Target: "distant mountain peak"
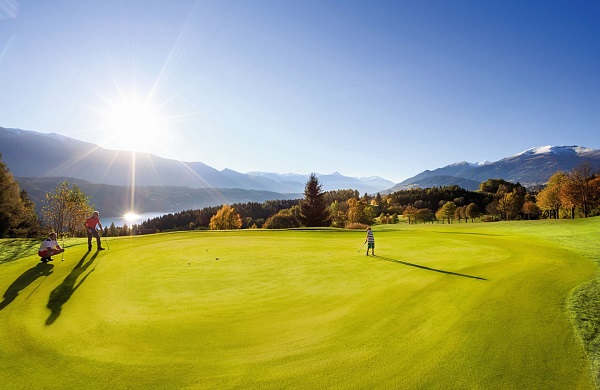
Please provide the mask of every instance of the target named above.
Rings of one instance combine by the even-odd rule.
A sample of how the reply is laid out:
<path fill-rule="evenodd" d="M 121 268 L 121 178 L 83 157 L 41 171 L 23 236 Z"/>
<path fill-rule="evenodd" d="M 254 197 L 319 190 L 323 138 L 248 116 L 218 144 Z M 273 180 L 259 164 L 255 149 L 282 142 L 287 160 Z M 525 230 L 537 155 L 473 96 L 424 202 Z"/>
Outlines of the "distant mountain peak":
<path fill-rule="evenodd" d="M 458 162 L 448 165 L 448 167 L 468 166 L 472 166 L 474 164 L 464 161 L 460 162 Z"/>
<path fill-rule="evenodd" d="M 484 166 L 484 165 L 493 164 L 489 161 L 485 160 L 485 161 L 474 163 L 464 161 L 451 164 L 446 167 L 467 167 L 465 168 Z"/>
<path fill-rule="evenodd" d="M 568 172 L 584 161 L 592 164 L 592 168 L 600 170 L 600 150 L 581 146 L 548 146 L 535 147 L 510 157 L 507 157 L 492 163 L 486 161 L 482 163 L 474 164 L 463 162 L 457 163 L 433 170 L 426 170 L 394 186 L 391 190 L 404 189 L 418 187 L 442 186 L 456 183 L 466 189 L 478 189 L 477 184 L 492 178 L 500 178 L 514 183 L 519 182 L 525 186 L 544 185 L 552 175 L 558 171 Z"/>
<path fill-rule="evenodd" d="M 511 157 L 515 157 L 531 155 L 554 154 L 564 154 L 566 153 L 579 155 L 583 153 L 590 152 L 594 151 L 595 149 L 585 147 L 581 146 L 557 146 L 548 145 L 544 146 L 540 146 L 531 148 L 524 151 Z"/>

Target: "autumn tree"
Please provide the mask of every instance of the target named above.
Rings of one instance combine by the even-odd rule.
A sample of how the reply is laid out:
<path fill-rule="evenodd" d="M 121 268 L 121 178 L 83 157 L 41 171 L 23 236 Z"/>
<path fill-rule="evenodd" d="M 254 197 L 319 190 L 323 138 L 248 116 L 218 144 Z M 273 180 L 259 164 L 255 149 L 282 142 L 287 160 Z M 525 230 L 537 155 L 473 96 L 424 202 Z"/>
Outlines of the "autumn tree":
<path fill-rule="evenodd" d="M 600 206 L 600 175 L 596 175 L 593 179 L 590 180 L 590 183 L 591 191 L 593 195 L 591 198 L 592 207 L 598 209 Z M 598 215 L 598 213 L 595 214 Z"/>
<path fill-rule="evenodd" d="M 488 179 L 487 181 L 480 183 L 480 191 L 494 194 L 500 192 L 510 192 L 515 184 L 509 182 L 503 179 Z"/>
<path fill-rule="evenodd" d="M 89 204 L 89 197 L 75 185 L 71 188 L 69 182 L 65 180 L 52 192 L 46 194 L 46 200 L 42 210 L 44 223 L 53 230 L 58 233 L 66 233 L 75 237 L 78 233 L 82 233 L 84 223 L 86 219 L 92 212 L 92 208 Z"/>
<path fill-rule="evenodd" d="M 513 191 L 513 192 L 504 193 L 503 196 L 498 199 L 498 203 L 496 208 L 498 212 L 502 215 L 505 220 L 510 220 L 514 219 L 518 215 L 522 208 L 522 203 L 517 193 Z"/>
<path fill-rule="evenodd" d="M 456 218 L 459 222 L 459 224 L 464 217 L 466 220 L 465 212 L 465 206 L 457 206 L 457 207 L 454 214 L 455 220 Z"/>
<path fill-rule="evenodd" d="M 338 202 L 336 199 L 330 206 L 330 215 L 332 216 L 332 220 L 331 225 L 335 227 L 345 227 L 347 222 L 348 216 L 348 211 L 349 207 L 347 201 Z"/>
<path fill-rule="evenodd" d="M 455 213 L 457 207 L 455 203 L 453 202 L 446 202 L 435 214 L 437 219 L 442 221 L 447 220 L 449 224 L 454 219 Z"/>
<path fill-rule="evenodd" d="M 563 203 L 569 205 L 571 210 L 571 218 L 575 218 L 575 208 L 579 208 L 582 212 L 583 216 L 587 218 L 595 195 L 594 187 L 589 184 L 594 177 L 592 171 L 592 167 L 590 163 L 583 163 L 572 170 L 568 174 L 561 189 L 560 196 Z"/>
<path fill-rule="evenodd" d="M 428 208 L 421 208 L 419 209 L 418 209 L 415 215 L 415 223 L 420 222 L 426 223 L 427 222 L 433 222 L 435 218 L 434 213 Z"/>
<path fill-rule="evenodd" d="M 310 175 L 310 177 L 306 184 L 304 193 L 305 197 L 300 203 L 299 219 L 302 224 L 307 227 L 321 227 L 330 226 L 332 217 L 329 212 L 329 208 L 326 201 L 322 187 L 314 173 Z"/>
<path fill-rule="evenodd" d="M 292 207 L 294 208 L 288 209 L 283 209 L 278 211 L 278 213 L 268 218 L 265 222 L 263 226 L 266 229 L 284 229 L 300 227 L 300 223 L 297 217 L 297 206 Z"/>
<path fill-rule="evenodd" d="M 348 215 L 347 222 L 349 224 L 353 224 L 357 223 L 361 224 L 370 225 L 374 223 L 375 215 L 372 208 L 368 204 L 361 200 L 357 200 L 352 198 L 347 201 L 349 209 L 347 215 Z"/>
<path fill-rule="evenodd" d="M 465 207 L 465 215 L 467 218 L 471 218 L 472 222 L 474 222 L 474 219 L 480 217 L 481 213 L 478 206 L 474 203 L 471 203 Z"/>
<path fill-rule="evenodd" d="M 408 222 L 410 226 L 410 224 L 415 222 L 415 218 L 418 211 L 418 209 L 411 205 L 410 205 L 406 207 L 403 212 L 403 216 L 408 219 Z"/>
<path fill-rule="evenodd" d="M 523 214 L 528 218 L 526 219 L 537 219 L 539 215 L 539 209 L 535 202 L 531 201 L 526 201 L 523 206 L 522 210 Z"/>
<path fill-rule="evenodd" d="M 561 188 L 566 179 L 566 174 L 559 171 L 552 175 L 549 179 L 545 188 L 540 191 L 536 198 L 536 205 L 551 218 L 558 218 L 561 205 Z"/>
<path fill-rule="evenodd" d="M 223 205 L 217 212 L 210 220 L 209 225 L 209 229 L 214 230 L 232 230 L 241 228 L 242 224 L 242 220 L 240 214 L 236 213 L 235 209 L 228 205 Z"/>

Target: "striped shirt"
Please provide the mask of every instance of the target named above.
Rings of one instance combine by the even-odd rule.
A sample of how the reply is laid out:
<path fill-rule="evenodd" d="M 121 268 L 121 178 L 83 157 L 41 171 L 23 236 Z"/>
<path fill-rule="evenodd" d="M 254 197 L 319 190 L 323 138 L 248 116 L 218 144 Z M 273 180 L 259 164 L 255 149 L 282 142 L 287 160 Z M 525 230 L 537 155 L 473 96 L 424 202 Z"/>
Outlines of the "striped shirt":
<path fill-rule="evenodd" d="M 371 230 L 367 230 L 367 242 L 369 243 L 373 243 L 375 242 L 373 232 Z"/>

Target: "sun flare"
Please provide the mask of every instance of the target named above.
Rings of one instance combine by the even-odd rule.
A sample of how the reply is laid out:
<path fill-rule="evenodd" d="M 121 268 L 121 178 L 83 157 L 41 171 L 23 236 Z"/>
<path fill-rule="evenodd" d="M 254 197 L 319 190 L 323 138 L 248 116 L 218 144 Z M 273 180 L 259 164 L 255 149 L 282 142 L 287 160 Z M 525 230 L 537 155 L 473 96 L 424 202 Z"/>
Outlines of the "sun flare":
<path fill-rule="evenodd" d="M 131 222 L 129 221 L 134 221 L 140 218 L 140 216 L 138 214 L 134 213 L 128 213 L 123 216 L 126 221 Z"/>
<path fill-rule="evenodd" d="M 148 98 L 141 98 L 135 95 L 127 96 L 123 95 L 108 103 L 108 107 L 102 114 L 102 123 L 101 130 L 108 136 L 104 146 L 111 149 L 128 150 L 139 152 L 150 152 L 163 143 L 166 137 L 168 124 L 166 118 L 161 111 L 161 106 Z"/>

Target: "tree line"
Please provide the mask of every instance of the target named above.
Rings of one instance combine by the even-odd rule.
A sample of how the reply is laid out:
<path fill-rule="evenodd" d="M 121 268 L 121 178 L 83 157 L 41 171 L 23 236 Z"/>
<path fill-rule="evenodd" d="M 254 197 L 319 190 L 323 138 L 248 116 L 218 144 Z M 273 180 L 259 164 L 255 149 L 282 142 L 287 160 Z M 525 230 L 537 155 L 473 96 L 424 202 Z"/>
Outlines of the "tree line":
<path fill-rule="evenodd" d="M 350 189 L 324 192 L 315 174 L 311 174 L 306 184 L 303 199 L 281 200 L 241 203 L 181 211 L 146 220 L 138 225 L 117 227 L 113 225 L 104 227 L 104 235 L 114 236 L 165 231 L 208 229 L 251 229 L 256 228 L 275 229 L 305 227 L 363 228 L 376 223 L 398 223 L 401 217 L 409 223 L 435 223 L 472 222 L 477 218 L 486 221 L 550 218 L 574 218 L 600 215 L 600 175 L 594 173 L 590 164 L 582 164 L 568 173 L 558 172 L 551 177 L 545 187 L 539 191 L 528 190 L 519 183 L 513 183 L 500 179 L 490 179 L 481 183 L 478 191 L 469 191 L 455 185 L 450 186 L 401 190 L 388 194 L 360 195 L 358 191 Z M 63 235 L 84 237 L 83 221 L 92 213 L 91 199 L 76 186 L 64 181 L 53 191 L 46 194 L 41 216 L 36 215 L 35 206 L 2 161 L 0 156 L 0 237 L 37 237 L 51 230 Z"/>
<path fill-rule="evenodd" d="M 543 218 L 574 218 L 600 215 L 600 175 L 594 173 L 589 164 L 582 164 L 568 173 L 558 172 L 551 177 L 546 187 L 539 191 L 529 191 L 519 183 L 512 183 L 502 179 L 490 179 L 481 183 L 478 191 L 469 191 L 455 185 L 450 186 L 402 190 L 386 195 L 359 195 L 358 191 L 352 189 L 323 192 L 315 174 L 311 175 L 306 185 L 303 199 L 295 201 L 287 208 L 283 201 L 277 201 L 280 207 L 272 208 L 268 217 L 263 213 L 259 218 L 252 213 L 263 209 L 256 204 L 254 208 L 243 205 L 226 205 L 228 218 L 242 222 L 217 225 L 215 220 L 223 218 L 219 207 L 202 209 L 204 220 L 186 221 L 190 228 L 202 228 L 211 229 L 217 226 L 235 228 L 286 228 L 320 226 L 351 228 L 356 227 L 360 228 L 377 223 L 398 223 L 400 215 L 409 223 L 438 223 L 468 222 L 480 217 L 483 221 L 516 220 L 527 220 Z M 160 218 L 144 222 L 141 226 L 157 230 L 185 228 L 185 224 L 177 226 L 166 226 L 161 224 Z"/>

